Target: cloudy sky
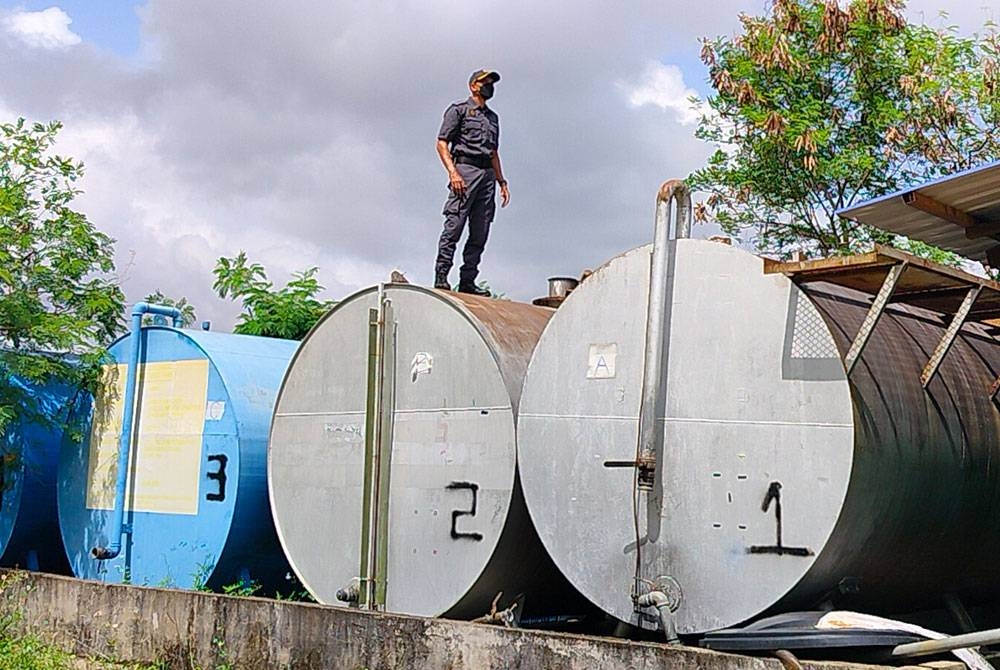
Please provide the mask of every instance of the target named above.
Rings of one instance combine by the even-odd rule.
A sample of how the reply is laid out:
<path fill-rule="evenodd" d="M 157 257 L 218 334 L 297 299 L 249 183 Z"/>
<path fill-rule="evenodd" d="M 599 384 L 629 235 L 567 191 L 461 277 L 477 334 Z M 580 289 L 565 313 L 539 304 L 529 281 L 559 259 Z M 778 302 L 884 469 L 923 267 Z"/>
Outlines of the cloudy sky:
<path fill-rule="evenodd" d="M 627 4 L 573 0 L 323 0 L 147 0 L 0 1 L 0 121 L 59 119 L 66 124 L 57 149 L 87 164 L 79 207 L 101 229 L 117 239 L 117 263 L 130 302 L 158 289 L 172 296 L 186 296 L 217 329 L 230 328 L 239 308 L 213 295 L 211 270 L 217 257 L 244 250 L 282 283 L 292 271 L 317 265 L 328 297 L 336 298 L 383 279 L 397 266 L 414 282 L 430 283 L 447 179 L 433 149 L 442 111 L 450 102 L 466 98 L 468 74 L 483 66 L 502 74 L 492 106 L 502 117 L 501 153 L 512 194 L 511 206 L 498 212 L 480 276 L 516 300 L 544 294 L 547 275 L 577 273 L 650 238 L 655 189 L 667 177 L 683 177 L 702 163 L 711 149 L 693 138 L 695 117 L 686 98 L 708 92 L 698 37 L 734 33 L 739 12 L 761 13 L 768 0 L 659 1 L 633 0 Z M 994 0 L 913 0 L 909 17 L 939 24 L 938 9 L 947 5 L 951 22 L 970 32 L 998 13 Z"/>

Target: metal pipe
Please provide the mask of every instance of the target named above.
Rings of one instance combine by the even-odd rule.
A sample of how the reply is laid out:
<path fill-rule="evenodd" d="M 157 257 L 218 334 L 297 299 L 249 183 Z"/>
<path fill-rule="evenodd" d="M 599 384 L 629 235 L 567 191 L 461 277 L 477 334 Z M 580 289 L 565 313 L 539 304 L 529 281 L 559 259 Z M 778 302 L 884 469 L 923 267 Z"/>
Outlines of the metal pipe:
<path fill-rule="evenodd" d="M 381 609 L 385 608 L 388 574 L 389 528 L 389 514 L 392 450 L 394 426 L 396 363 L 396 326 L 392 302 L 383 291 L 379 317 L 379 343 L 380 355 L 377 439 L 375 456 L 376 470 L 376 490 L 375 527 L 376 548 L 375 555 L 375 602 Z"/>
<path fill-rule="evenodd" d="M 968 633 L 975 632 L 975 625 L 970 614 L 959 596 L 954 593 L 947 593 L 943 596 L 947 611 L 952 615 L 959 627 L 962 633 Z"/>
<path fill-rule="evenodd" d="M 359 604 L 366 609 L 384 609 L 388 558 L 389 495 L 395 385 L 395 328 L 391 301 L 387 297 L 384 284 L 378 284 L 377 308 L 369 310 L 369 347 L 365 425 L 365 457 L 362 514 L 361 567 Z"/>
<path fill-rule="evenodd" d="M 146 314 L 158 314 L 173 317 L 174 327 L 179 327 L 182 322 L 181 312 L 176 308 L 139 302 L 134 305 L 131 314 L 130 353 L 127 371 L 122 423 L 119 444 L 114 512 L 110 542 L 107 547 L 94 546 L 91 550 L 91 555 L 97 560 L 108 560 L 116 558 L 121 552 L 123 534 L 132 531 L 124 522 L 128 468 L 131 453 L 136 384 L 141 346 L 142 317 Z"/>
<path fill-rule="evenodd" d="M 548 288 L 548 296 L 551 298 L 566 298 L 579 284 L 579 280 L 572 277 L 555 276 L 547 278 Z"/>
<path fill-rule="evenodd" d="M 669 209 L 671 199 L 677 198 L 677 217 L 675 221 L 675 239 L 685 239 L 690 238 L 692 232 L 693 212 L 690 190 L 683 180 L 673 179 L 664 183 L 661 187 L 658 199 L 665 198 Z"/>
<path fill-rule="evenodd" d="M 352 583 L 346 587 L 339 589 L 335 594 L 338 601 L 349 603 L 357 603 L 359 599 L 360 595 L 358 584 L 352 580 Z"/>
<path fill-rule="evenodd" d="M 668 595 L 661 591 L 651 591 L 637 596 L 635 600 L 637 606 L 642 607 L 656 607 L 659 616 L 661 625 L 668 645 L 679 645 L 680 641 L 677 632 L 672 610 L 672 600 Z"/>
<path fill-rule="evenodd" d="M 916 657 L 936 654 L 979 646 L 987 646 L 1000 644 L 1000 629 L 991 629 L 983 631 L 899 645 L 893 649 L 892 656 L 903 657 Z"/>
<path fill-rule="evenodd" d="M 790 651 L 783 649 L 778 649 L 773 652 L 774 656 L 781 662 L 785 670 L 803 670 L 802 666 L 797 657 Z"/>
<path fill-rule="evenodd" d="M 657 422 L 656 414 L 662 404 L 663 386 L 663 363 L 666 351 L 666 320 L 668 293 L 670 241 L 669 237 L 673 201 L 677 200 L 676 238 L 690 237 L 691 225 L 691 192 L 683 181 L 677 179 L 665 181 L 657 194 L 654 238 L 650 271 L 650 281 L 647 310 L 644 362 L 639 419 L 639 445 L 637 463 L 640 488 L 653 489 L 652 471 L 662 440 L 662 431 Z"/>

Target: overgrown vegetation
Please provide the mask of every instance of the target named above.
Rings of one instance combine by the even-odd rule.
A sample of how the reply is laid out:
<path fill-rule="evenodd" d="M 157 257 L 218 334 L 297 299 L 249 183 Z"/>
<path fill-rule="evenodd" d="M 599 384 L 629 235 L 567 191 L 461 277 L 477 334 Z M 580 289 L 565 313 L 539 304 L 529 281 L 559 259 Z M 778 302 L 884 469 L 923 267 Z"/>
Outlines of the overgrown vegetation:
<path fill-rule="evenodd" d="M 23 119 L 0 125 L 0 436 L 14 420 L 48 426 L 58 422 L 58 417 L 41 406 L 32 388 L 58 381 L 72 387 L 93 391 L 100 386 L 104 347 L 119 333 L 123 324 L 124 297 L 113 274 L 113 239 L 102 233 L 81 213 L 72 208 L 84 165 L 52 152 L 61 123 L 29 124 Z"/>
<path fill-rule="evenodd" d="M 260 592 L 262 587 L 260 583 L 254 580 L 244 581 L 241 580 L 232 584 L 223 585 L 222 590 L 223 594 L 232 596 L 247 597 L 257 596 Z"/>
<path fill-rule="evenodd" d="M 4 631 L 0 636 L 0 670 L 60 670 L 73 667 L 74 659 L 71 655 L 43 642 L 35 636 L 16 636 Z"/>
<path fill-rule="evenodd" d="M 245 252 L 241 251 L 233 258 L 220 257 L 213 272 L 216 278 L 213 288 L 221 298 L 229 298 L 242 301 L 243 311 L 233 332 L 244 334 L 301 340 L 313 326 L 334 303 L 315 298 L 324 288 L 315 277 L 319 268 L 313 267 L 294 273 L 284 288 L 276 289 L 269 279 L 263 266 L 258 263 L 249 263 Z"/>
<path fill-rule="evenodd" d="M 717 221 L 728 234 L 749 233 L 761 251 L 783 256 L 797 250 L 823 255 L 850 253 L 893 238 L 834 214 L 854 203 L 1000 157 L 1000 136 L 993 132 L 1000 121 L 1000 40 L 991 25 L 982 36 L 962 37 L 952 28 L 935 29 L 905 22 L 902 0 L 774 0 L 765 16 L 741 16 L 742 30 L 736 37 L 705 40 L 701 54 L 714 89 L 696 135 L 717 147 L 707 165 L 689 177 L 691 187 L 709 194 L 696 208 L 697 219 Z M 909 249 L 925 256 L 936 251 L 916 245 Z M 957 257 L 944 255 L 945 262 L 957 262 Z"/>
<path fill-rule="evenodd" d="M 220 629 L 216 630 L 211 639 L 211 663 L 202 666 L 197 660 L 198 655 L 189 640 L 179 640 L 171 647 L 163 650 L 153 663 L 126 663 L 117 659 L 112 645 L 99 651 L 95 650 L 83 656 L 66 651 L 41 635 L 30 632 L 32 628 L 22 626 L 25 597 L 32 587 L 27 573 L 20 571 L 2 571 L 0 575 L 0 670 L 233 670 L 232 654 Z M 223 587 L 223 593 L 236 596 L 252 596 L 258 593 L 260 586 L 257 582 L 239 581 Z M 277 599 L 315 602 L 293 575 L 288 575 L 289 587 L 294 590 L 285 596 L 278 594 Z"/>
<path fill-rule="evenodd" d="M 142 664 L 119 663 L 109 659 L 81 658 L 62 649 L 38 635 L 20 631 L 19 626 L 23 620 L 22 590 L 25 586 L 26 573 L 18 571 L 5 571 L 0 576 L 0 599 L 2 603 L 0 610 L 0 670 L 80 670 L 84 667 L 88 670 L 162 670 L 166 670 L 166 666 Z"/>
<path fill-rule="evenodd" d="M 170 666 L 162 663 L 146 664 L 120 663 L 112 660 L 93 658 L 82 658 L 69 653 L 32 635 L 19 636 L 5 633 L 0 636 L 0 670 L 171 670 Z"/>
<path fill-rule="evenodd" d="M 181 314 L 182 327 L 188 327 L 195 323 L 197 318 L 194 306 L 189 303 L 185 296 L 177 299 L 167 296 L 158 289 L 156 291 L 145 296 L 144 301 L 151 304 L 177 308 Z M 142 321 L 144 326 L 151 325 L 154 321 L 153 315 L 145 314 Z"/>

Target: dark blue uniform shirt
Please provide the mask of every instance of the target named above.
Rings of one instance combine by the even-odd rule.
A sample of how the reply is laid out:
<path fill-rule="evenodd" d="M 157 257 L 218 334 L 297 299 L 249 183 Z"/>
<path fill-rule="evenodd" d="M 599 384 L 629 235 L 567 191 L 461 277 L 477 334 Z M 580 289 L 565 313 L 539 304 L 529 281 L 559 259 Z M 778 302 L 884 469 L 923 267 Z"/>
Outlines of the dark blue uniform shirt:
<path fill-rule="evenodd" d="M 445 111 L 438 139 L 448 141 L 451 145 L 452 156 L 465 156 L 475 158 L 490 157 L 493 151 L 497 150 L 499 141 L 499 122 L 497 114 L 486 106 L 478 107 L 471 97 L 466 100 L 452 104 Z"/>

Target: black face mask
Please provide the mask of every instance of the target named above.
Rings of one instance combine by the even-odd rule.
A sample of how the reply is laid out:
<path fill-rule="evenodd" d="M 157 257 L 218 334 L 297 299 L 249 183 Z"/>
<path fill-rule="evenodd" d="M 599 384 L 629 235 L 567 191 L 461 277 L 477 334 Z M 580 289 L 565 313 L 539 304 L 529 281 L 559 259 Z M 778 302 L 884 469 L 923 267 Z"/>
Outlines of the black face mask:
<path fill-rule="evenodd" d="M 488 100 L 492 98 L 494 94 L 494 84 L 491 82 L 487 82 L 480 85 L 479 94 L 484 100 Z"/>

